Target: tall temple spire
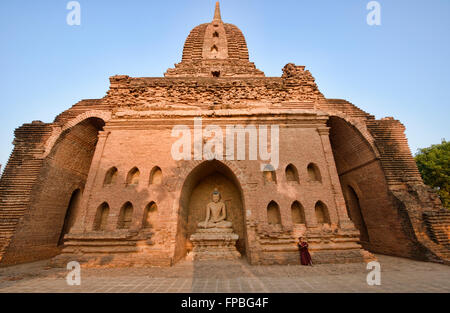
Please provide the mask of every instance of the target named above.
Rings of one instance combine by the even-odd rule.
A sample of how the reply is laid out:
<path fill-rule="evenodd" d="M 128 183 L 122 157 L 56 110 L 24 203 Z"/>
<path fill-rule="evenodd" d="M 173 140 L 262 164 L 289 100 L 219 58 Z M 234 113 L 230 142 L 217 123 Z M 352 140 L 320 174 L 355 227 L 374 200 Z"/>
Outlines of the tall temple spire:
<path fill-rule="evenodd" d="M 216 21 L 221 21 L 220 5 L 219 2 L 216 2 L 216 4 L 214 18 L 213 20 Z"/>

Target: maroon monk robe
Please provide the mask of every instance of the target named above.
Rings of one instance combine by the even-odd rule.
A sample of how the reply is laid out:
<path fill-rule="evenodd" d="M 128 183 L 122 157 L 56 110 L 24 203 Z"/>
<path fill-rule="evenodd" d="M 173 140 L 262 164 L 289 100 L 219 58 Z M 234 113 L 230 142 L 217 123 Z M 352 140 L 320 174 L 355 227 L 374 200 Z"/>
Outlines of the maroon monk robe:
<path fill-rule="evenodd" d="M 298 244 L 300 250 L 301 262 L 302 265 L 312 265 L 312 260 L 310 254 L 308 250 L 309 245 L 305 242 L 303 242 Z"/>

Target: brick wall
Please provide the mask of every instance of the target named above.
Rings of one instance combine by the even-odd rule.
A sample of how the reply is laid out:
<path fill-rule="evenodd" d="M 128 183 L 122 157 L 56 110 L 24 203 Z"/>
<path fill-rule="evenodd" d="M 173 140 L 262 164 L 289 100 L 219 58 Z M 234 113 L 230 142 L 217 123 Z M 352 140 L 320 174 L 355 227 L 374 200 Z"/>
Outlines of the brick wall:
<path fill-rule="evenodd" d="M 51 257 L 59 253 L 58 244 L 71 196 L 76 189 L 83 189 L 86 180 L 97 139 L 97 133 L 102 122 L 87 120 L 67 131 L 59 138 L 50 154 L 43 162 L 36 180 L 29 204 L 15 231 L 14 237 L 9 246 L 2 263 L 7 264 L 19 263 Z"/>
<path fill-rule="evenodd" d="M 17 229 L 19 222 L 32 204 L 30 196 L 32 190 L 36 187 L 39 180 L 39 175 L 43 160 L 38 157 L 44 150 L 41 144 L 44 140 L 50 136 L 51 129 L 48 125 L 41 122 L 34 122 L 31 124 L 26 124 L 19 128 L 15 132 L 14 149 L 5 168 L 0 181 L 0 262 L 4 262 L 6 252 Z"/>
<path fill-rule="evenodd" d="M 234 175 L 225 175 L 242 194 L 242 208 L 233 212 L 246 218 L 235 230 L 247 238 L 246 255 L 252 263 L 289 263 L 298 260 L 295 238 L 305 234 L 311 241 L 313 254 L 325 263 L 335 251 L 346 249 L 352 253 L 341 255 L 344 260 L 355 259 L 360 252 L 357 242 L 358 232 L 348 218 L 344 195 L 349 204 L 348 187 L 352 188 L 356 194 L 369 239 L 364 246 L 376 252 L 419 258 L 446 258 L 442 244 L 431 241 L 433 226 L 441 239 L 446 229 L 446 219 L 437 228 L 436 217 L 425 222 L 423 212 L 437 212 L 441 208 L 433 193 L 424 186 L 411 155 L 402 125 L 391 118 L 378 120 L 345 100 L 327 99 L 320 92 L 311 73 L 302 66 L 287 64 L 281 78 L 252 77 L 240 78 L 131 78 L 127 76 L 111 76 L 111 87 L 104 99 L 84 100 L 57 116 L 53 124 L 34 123 L 25 125 L 16 131 L 15 147 L 0 183 L 0 238 L 2 262 L 16 263 L 47 257 L 59 252 L 57 244 L 70 198 L 75 189 L 84 189 L 77 218 L 67 243 L 73 251 L 104 251 L 103 257 L 113 258 L 114 250 L 140 254 L 144 263 L 172 264 L 186 253 L 186 237 L 201 214 L 190 215 L 189 207 L 195 213 L 208 196 L 207 182 L 189 190 L 197 195 L 191 204 L 183 202 L 183 183 L 200 161 L 176 162 L 170 157 L 172 127 L 177 124 L 192 125 L 193 116 L 203 115 L 206 124 L 277 124 L 281 125 L 280 166 L 275 172 L 276 183 L 266 183 L 260 169 L 260 162 L 240 161 L 223 162 Z M 91 233 L 98 207 L 105 202 L 111 207 L 105 233 Z M 117 223 L 121 209 L 127 201 L 133 205 L 133 217 L 130 229 L 117 233 Z M 149 230 L 142 230 L 143 215 L 146 207 L 153 202 L 157 205 L 155 226 Z M 267 206 L 272 201 L 277 203 L 280 213 L 281 225 L 268 225 Z M 291 209 L 293 201 L 298 201 L 304 210 L 305 224 L 293 225 Z M 330 224 L 319 226 L 314 208 L 319 200 L 325 204 Z M 126 178 L 130 169 L 139 168 L 139 185 L 126 186 Z M 116 183 L 103 187 L 105 174 L 113 167 L 118 169 Z M 162 184 L 150 184 L 150 174 L 157 165 L 162 171 Z M 321 181 L 311 181 L 307 168 L 313 162 L 320 172 Z M 298 173 L 298 181 L 287 181 L 285 170 L 290 163 Z M 99 138 L 96 133 L 102 126 L 89 117 L 102 115 L 107 123 Z M 235 187 L 227 187 L 227 192 L 237 198 Z M 111 248 L 106 249 L 100 242 L 108 242 Z M 125 257 L 119 263 L 128 264 Z M 96 242 L 95 249 L 88 246 Z M 354 221 L 361 228 L 361 221 Z"/>

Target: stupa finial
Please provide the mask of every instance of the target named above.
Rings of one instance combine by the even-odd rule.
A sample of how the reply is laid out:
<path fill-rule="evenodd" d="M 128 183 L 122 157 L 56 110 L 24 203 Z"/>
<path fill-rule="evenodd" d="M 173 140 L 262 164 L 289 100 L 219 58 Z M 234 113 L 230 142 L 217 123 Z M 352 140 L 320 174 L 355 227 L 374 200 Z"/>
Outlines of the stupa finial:
<path fill-rule="evenodd" d="M 214 21 L 221 21 L 220 5 L 219 1 L 218 3 L 217 1 L 216 4 L 214 16 Z"/>

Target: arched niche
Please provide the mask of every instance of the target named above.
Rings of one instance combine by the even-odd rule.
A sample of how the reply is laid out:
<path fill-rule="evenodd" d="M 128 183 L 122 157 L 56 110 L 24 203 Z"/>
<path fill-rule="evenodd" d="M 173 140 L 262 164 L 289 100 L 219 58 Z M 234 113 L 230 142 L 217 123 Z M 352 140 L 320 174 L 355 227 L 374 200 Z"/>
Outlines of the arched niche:
<path fill-rule="evenodd" d="M 297 169 L 293 164 L 290 164 L 286 167 L 285 172 L 286 180 L 289 182 L 299 183 L 299 177 Z"/>
<path fill-rule="evenodd" d="M 291 212 L 292 220 L 293 224 L 305 224 L 305 215 L 303 206 L 301 205 L 299 201 L 294 201 L 291 206 Z"/>
<path fill-rule="evenodd" d="M 106 186 L 111 185 L 115 183 L 118 175 L 118 169 L 115 167 L 113 167 L 109 169 L 106 174 L 105 177 L 104 181 L 103 186 Z"/>
<path fill-rule="evenodd" d="M 145 228 L 154 228 L 155 226 L 156 219 L 158 208 L 155 202 L 152 201 L 146 206 L 144 210 L 144 214 L 142 223 L 142 227 Z"/>
<path fill-rule="evenodd" d="M 131 202 L 126 202 L 122 207 L 120 211 L 118 220 L 117 225 L 117 229 L 129 229 L 131 226 L 133 214 L 133 206 Z"/>
<path fill-rule="evenodd" d="M 140 172 L 138 168 L 136 167 L 134 167 L 134 168 L 130 170 L 127 176 L 126 183 L 127 186 L 137 186 L 139 183 L 140 176 Z"/>
<path fill-rule="evenodd" d="M 311 163 L 307 166 L 308 178 L 310 182 L 322 182 L 322 178 L 319 167 L 315 164 L 313 163 Z"/>
<path fill-rule="evenodd" d="M 152 170 L 150 174 L 150 180 L 149 178 L 150 185 L 161 185 L 162 183 L 162 171 L 160 167 L 156 166 L 152 169 Z"/>
<path fill-rule="evenodd" d="M 269 225 L 281 225 L 281 217 L 279 205 L 274 201 L 272 201 L 268 204 L 267 209 L 267 220 Z"/>
<path fill-rule="evenodd" d="M 103 202 L 97 209 L 96 215 L 94 221 L 93 230 L 96 231 L 104 231 L 106 230 L 109 216 L 110 208 L 108 204 L 109 203 Z"/>
<path fill-rule="evenodd" d="M 315 206 L 315 211 L 316 219 L 318 224 L 330 224 L 330 220 L 328 208 L 322 201 L 318 201 Z"/>
<path fill-rule="evenodd" d="M 243 199 L 242 188 L 236 176 L 228 166 L 217 160 L 212 161 L 206 161 L 197 166 L 186 178 L 183 185 L 180 197 L 180 207 L 176 243 L 175 260 L 178 261 L 186 255 L 187 251 L 187 244 L 190 236 L 196 232 L 198 223 L 204 221 L 206 217 L 206 207 L 208 203 L 212 201 L 212 193 L 216 187 L 221 194 L 221 200 L 225 203 L 227 212 L 227 220 L 233 223 L 233 231 L 240 236 L 237 242 L 237 248 L 241 255 L 245 255 L 247 243 L 246 242 L 245 220 L 244 209 L 245 205 Z"/>

